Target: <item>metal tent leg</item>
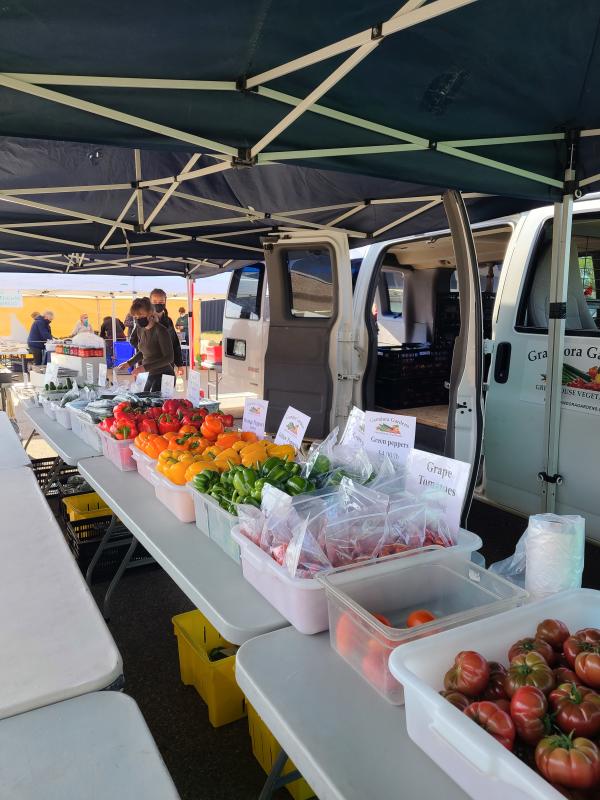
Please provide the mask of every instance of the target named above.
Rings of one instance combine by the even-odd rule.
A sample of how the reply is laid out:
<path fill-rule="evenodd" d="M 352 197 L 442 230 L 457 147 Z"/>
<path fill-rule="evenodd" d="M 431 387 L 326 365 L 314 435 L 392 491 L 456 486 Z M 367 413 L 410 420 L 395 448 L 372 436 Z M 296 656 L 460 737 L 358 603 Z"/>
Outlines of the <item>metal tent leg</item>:
<path fill-rule="evenodd" d="M 103 610 L 103 615 L 105 620 L 110 619 L 110 601 L 113 593 L 127 568 L 137 546 L 139 541 L 132 535 L 132 541 L 123 559 L 108 588 L 104 599 Z"/>

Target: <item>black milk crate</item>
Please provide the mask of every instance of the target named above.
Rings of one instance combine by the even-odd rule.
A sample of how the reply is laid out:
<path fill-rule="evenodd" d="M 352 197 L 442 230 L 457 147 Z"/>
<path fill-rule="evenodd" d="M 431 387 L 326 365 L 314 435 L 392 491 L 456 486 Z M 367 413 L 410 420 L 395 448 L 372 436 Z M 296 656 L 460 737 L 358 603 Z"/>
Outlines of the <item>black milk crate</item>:
<path fill-rule="evenodd" d="M 66 521 L 67 540 L 80 569 L 84 575 L 99 545 L 111 522 L 111 516 L 104 516 L 75 521 Z M 105 549 L 95 567 L 93 574 L 94 583 L 112 578 L 125 555 L 132 538 L 132 534 L 122 523 L 118 522 L 113 534 L 115 538 Z M 140 560 L 149 558 L 149 554 L 139 543 L 129 564 Z"/>
<path fill-rule="evenodd" d="M 441 346 L 425 344 L 421 345 L 406 345 L 378 347 L 377 378 L 386 378 L 393 379 L 407 377 L 437 377 L 442 376 L 444 380 L 447 379 L 450 370 L 452 354 L 452 348 L 448 346 Z"/>
<path fill-rule="evenodd" d="M 47 481 L 55 466 L 55 457 L 48 457 L 50 458 L 31 459 L 32 467 L 35 476 L 40 486 L 43 486 Z M 58 482 L 78 472 L 77 467 L 72 467 L 62 463 L 58 473 L 56 476 Z M 60 492 L 56 481 L 49 489 L 45 492 L 46 496 L 58 496 Z"/>
<path fill-rule="evenodd" d="M 447 404 L 449 399 L 449 393 L 444 384 L 444 378 L 426 378 L 397 378 L 393 379 L 385 378 L 377 378 L 375 386 L 375 404 L 380 407 L 393 410 Z"/>
<path fill-rule="evenodd" d="M 434 339 L 436 343 L 453 342 L 460 330 L 460 312 L 459 295 L 455 292 L 437 295 L 436 309 L 434 323 Z M 496 294 L 491 292 L 482 292 L 481 296 L 482 300 L 483 328 L 484 338 L 490 339 L 492 335 L 492 323 Z"/>

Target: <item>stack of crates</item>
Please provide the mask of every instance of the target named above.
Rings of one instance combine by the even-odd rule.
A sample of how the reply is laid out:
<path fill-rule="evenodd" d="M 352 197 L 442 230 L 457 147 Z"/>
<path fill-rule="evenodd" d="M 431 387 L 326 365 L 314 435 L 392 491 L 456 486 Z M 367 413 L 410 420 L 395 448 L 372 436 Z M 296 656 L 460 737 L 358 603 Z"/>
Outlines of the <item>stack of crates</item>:
<path fill-rule="evenodd" d="M 443 384 L 449 379 L 452 349 L 445 345 L 411 344 L 390 347 L 379 347 L 375 391 L 375 402 L 377 406 L 392 410 L 448 403 L 448 391 Z"/>

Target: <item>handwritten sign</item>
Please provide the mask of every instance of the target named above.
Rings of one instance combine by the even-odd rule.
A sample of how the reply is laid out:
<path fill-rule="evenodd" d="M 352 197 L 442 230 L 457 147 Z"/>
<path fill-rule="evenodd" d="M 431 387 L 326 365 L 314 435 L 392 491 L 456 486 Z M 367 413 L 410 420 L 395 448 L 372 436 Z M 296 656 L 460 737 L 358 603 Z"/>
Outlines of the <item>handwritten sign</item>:
<path fill-rule="evenodd" d="M 58 377 L 59 364 L 51 362 L 46 363 L 45 378 L 45 382 L 48 383 L 52 382 L 56 384 Z"/>
<path fill-rule="evenodd" d="M 382 456 L 387 455 L 396 464 L 401 465 L 405 463 L 410 452 L 414 446 L 416 427 L 416 418 L 407 416 L 366 411 L 365 416 L 364 445 L 366 452 Z"/>
<path fill-rule="evenodd" d="M 289 406 L 283 418 L 278 430 L 275 440 L 275 444 L 291 444 L 299 450 L 311 417 Z"/>
<path fill-rule="evenodd" d="M 93 364 L 89 363 L 87 364 L 86 365 L 86 381 L 89 385 L 94 383 L 94 368 Z"/>
<path fill-rule="evenodd" d="M 148 372 L 142 372 L 137 375 L 134 382 L 132 391 L 136 392 L 141 392 L 144 390 L 149 374 Z"/>
<path fill-rule="evenodd" d="M 200 400 L 201 380 L 200 372 L 195 370 L 190 370 L 188 375 L 186 396 L 188 400 L 194 404 L 194 406 L 198 406 Z"/>
<path fill-rule="evenodd" d="M 161 380 L 161 396 L 165 398 L 169 399 L 173 397 L 175 392 L 175 375 L 162 375 Z"/>
<path fill-rule="evenodd" d="M 106 387 L 107 377 L 107 367 L 106 363 L 100 363 L 98 366 L 98 386 L 102 387 Z"/>
<path fill-rule="evenodd" d="M 245 401 L 242 425 L 242 430 L 255 433 L 257 437 L 261 438 L 264 436 L 267 412 L 269 403 L 264 400 L 253 399 L 247 398 Z"/>
<path fill-rule="evenodd" d="M 470 474 L 470 465 L 464 462 L 414 449 L 409 454 L 406 464 L 407 468 L 406 491 L 421 499 L 425 494 L 429 502 L 437 508 L 442 515 L 450 531 L 455 534 L 459 529 L 462 508 Z"/>

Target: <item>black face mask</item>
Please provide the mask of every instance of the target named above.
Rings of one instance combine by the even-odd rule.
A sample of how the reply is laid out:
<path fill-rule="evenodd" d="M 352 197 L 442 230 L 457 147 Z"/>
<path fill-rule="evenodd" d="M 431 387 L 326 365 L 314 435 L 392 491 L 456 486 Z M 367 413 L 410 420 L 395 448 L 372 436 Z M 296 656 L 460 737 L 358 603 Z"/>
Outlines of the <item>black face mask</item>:
<path fill-rule="evenodd" d="M 152 305 L 156 313 L 160 314 L 164 312 L 166 307 L 167 306 L 163 303 L 157 303 Z"/>
<path fill-rule="evenodd" d="M 148 327 L 149 321 L 148 317 L 138 317 L 136 321 L 136 325 L 142 328 Z"/>

